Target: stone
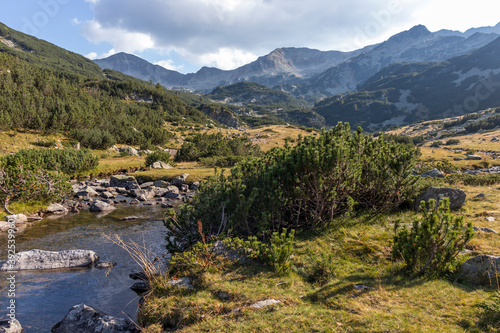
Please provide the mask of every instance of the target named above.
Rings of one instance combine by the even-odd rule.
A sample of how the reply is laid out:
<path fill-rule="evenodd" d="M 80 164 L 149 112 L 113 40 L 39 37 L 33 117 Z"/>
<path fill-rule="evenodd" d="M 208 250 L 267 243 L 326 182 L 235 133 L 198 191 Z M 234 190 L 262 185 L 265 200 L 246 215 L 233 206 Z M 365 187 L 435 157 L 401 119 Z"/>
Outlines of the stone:
<path fill-rule="evenodd" d="M 189 277 L 184 277 L 180 279 L 173 279 L 167 282 L 168 285 L 177 287 L 178 288 L 182 288 L 193 289 L 195 288 L 191 285 L 191 281 Z"/>
<path fill-rule="evenodd" d="M 435 168 L 431 170 L 422 174 L 421 176 L 422 178 L 429 177 L 439 178 L 443 178 L 445 177 L 444 173 L 439 170 Z"/>
<path fill-rule="evenodd" d="M 10 224 L 8 222 L 4 221 L 0 221 L 0 232 L 3 231 L 5 231 L 9 229 L 10 228 Z"/>
<path fill-rule="evenodd" d="M 190 187 L 190 190 L 194 191 L 198 189 L 200 185 L 200 182 L 198 181 L 194 182 L 193 182 Z"/>
<path fill-rule="evenodd" d="M 126 175 L 115 175 L 110 178 L 110 186 L 113 187 L 117 187 L 124 188 L 128 190 L 139 188 L 139 186 L 135 177 Z"/>
<path fill-rule="evenodd" d="M 497 142 L 500 141 L 500 139 L 498 137 L 494 137 L 490 140 L 493 142 Z"/>
<path fill-rule="evenodd" d="M 489 233 L 493 233 L 497 234 L 499 233 L 495 230 L 490 228 L 479 227 L 475 227 L 474 225 L 473 230 L 476 231 L 477 231 Z"/>
<path fill-rule="evenodd" d="M 485 194 L 483 193 L 481 193 L 473 197 L 474 199 L 485 198 Z"/>
<path fill-rule="evenodd" d="M 152 190 L 136 189 L 132 189 L 134 190 L 130 190 L 130 195 L 139 199 L 140 201 L 139 197 L 143 196 L 146 200 L 155 198 L 156 192 L 157 191 Z"/>
<path fill-rule="evenodd" d="M 269 299 L 268 300 L 260 301 L 249 306 L 252 308 L 259 309 L 273 305 L 280 303 L 281 303 L 279 300 Z"/>
<path fill-rule="evenodd" d="M 137 293 L 141 294 L 149 291 L 150 285 L 149 281 L 141 281 L 133 284 L 130 288 L 132 290 Z"/>
<path fill-rule="evenodd" d="M 100 196 L 99 195 L 99 194 L 93 187 L 87 186 L 80 191 L 76 193 L 77 196 L 86 197 Z"/>
<path fill-rule="evenodd" d="M 450 201 L 450 209 L 457 209 L 463 206 L 465 202 L 466 198 L 465 192 L 459 189 L 450 188 L 442 187 L 429 187 L 426 191 L 418 196 L 415 202 L 414 206 L 416 210 L 419 210 L 420 202 L 423 201 L 427 202 L 431 199 L 434 199 L 436 202 L 436 208 L 439 204 L 439 200 L 443 199 L 444 197 L 448 197 Z"/>
<path fill-rule="evenodd" d="M 482 157 L 480 155 L 476 155 L 474 154 L 472 155 L 467 155 L 466 160 L 482 160 Z"/>
<path fill-rule="evenodd" d="M 129 156 L 139 156 L 139 152 L 134 148 L 127 146 L 126 146 L 119 148 L 119 151 L 122 152 L 127 152 Z"/>
<path fill-rule="evenodd" d="M 490 216 L 491 217 L 486 217 L 485 220 L 489 222 L 495 222 L 496 219 L 495 218 Z"/>
<path fill-rule="evenodd" d="M 157 161 L 153 163 L 152 163 L 149 168 L 152 169 L 170 169 L 173 167 L 168 164 L 162 161 Z"/>
<path fill-rule="evenodd" d="M 178 176 L 173 179 L 170 183 L 175 186 L 179 186 L 179 187 L 185 183 L 187 178 L 189 177 L 189 175 L 188 173 L 184 173 L 184 174 Z"/>
<path fill-rule="evenodd" d="M 142 189 L 146 189 L 150 187 L 154 186 L 154 182 L 147 182 L 140 185 L 141 190 Z"/>
<path fill-rule="evenodd" d="M 93 202 L 89 209 L 91 213 L 92 212 L 105 212 L 114 210 L 117 208 L 112 205 L 103 201 L 98 200 L 98 201 Z"/>
<path fill-rule="evenodd" d="M 136 220 L 140 218 L 136 216 L 135 216 L 128 216 L 120 219 L 121 221 L 125 221 Z"/>
<path fill-rule="evenodd" d="M 0 323 L 0 333 L 22 333 L 23 329 L 20 323 L 17 319 L 13 319 L 13 320 L 8 319 L 6 320 L 1 320 Z"/>
<path fill-rule="evenodd" d="M 46 212 L 50 214 L 63 215 L 68 213 L 68 209 L 64 206 L 60 204 L 57 203 L 53 203 L 47 207 Z"/>
<path fill-rule="evenodd" d="M 84 304 L 74 305 L 62 321 L 53 326 L 51 332 L 56 333 L 135 333 L 139 332 L 133 323 L 127 319 L 110 316 L 101 311 Z"/>
<path fill-rule="evenodd" d="M 118 264 L 115 262 L 98 262 L 95 267 L 98 269 L 103 269 L 115 267 Z"/>
<path fill-rule="evenodd" d="M 140 280 L 147 281 L 148 279 L 146 273 L 142 272 L 137 272 L 129 274 L 129 277 L 134 280 Z"/>
<path fill-rule="evenodd" d="M 486 255 L 479 255 L 475 257 L 468 260 L 461 265 L 460 271 L 460 275 L 466 280 L 474 284 L 496 286 L 496 276 L 500 270 L 500 257 L 496 256 Z"/>
<path fill-rule="evenodd" d="M 105 199 L 113 199 L 117 197 L 112 193 L 108 191 L 103 191 L 105 192 L 102 192 L 100 196 Z"/>
<path fill-rule="evenodd" d="M 161 208 L 173 208 L 174 206 L 172 204 L 168 203 L 162 203 L 161 206 Z"/>
<path fill-rule="evenodd" d="M 135 205 L 140 203 L 140 201 L 136 199 L 134 199 L 130 201 L 131 206 L 132 205 Z"/>
<path fill-rule="evenodd" d="M 0 265 L 0 271 L 15 270 L 37 270 L 63 268 L 82 267 L 87 267 L 92 266 L 99 261 L 99 256 L 94 251 L 86 250 L 80 250 L 50 251 L 45 251 L 37 249 L 16 253 L 14 266 L 9 261 Z"/>
<path fill-rule="evenodd" d="M 19 224 L 26 224 L 28 221 L 27 216 L 23 214 L 17 214 L 15 215 L 11 215 L 5 216 L 5 219 L 6 221 L 13 220 L 15 221 L 16 225 Z"/>
<path fill-rule="evenodd" d="M 162 180 L 157 180 L 159 181 L 156 181 L 152 184 L 157 188 L 168 188 L 166 187 L 170 186 L 170 183 Z"/>

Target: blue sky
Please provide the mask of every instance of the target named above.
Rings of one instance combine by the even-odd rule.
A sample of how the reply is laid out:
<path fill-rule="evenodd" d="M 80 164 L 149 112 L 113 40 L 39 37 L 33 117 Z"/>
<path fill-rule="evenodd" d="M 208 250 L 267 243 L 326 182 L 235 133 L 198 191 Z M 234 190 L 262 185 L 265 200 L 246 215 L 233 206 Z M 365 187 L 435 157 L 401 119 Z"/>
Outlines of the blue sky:
<path fill-rule="evenodd" d="M 425 24 L 429 30 L 434 31 L 444 28 L 463 31 L 469 28 L 494 25 L 500 22 L 500 2 L 496 0 L 477 0 L 473 1 L 451 0 L 277 0 L 25 0 L 11 1 L 3 0 L 0 21 L 11 27 L 91 58 L 102 58 L 118 52 L 132 53 L 152 62 L 183 73 L 194 72 L 203 66 L 231 69 L 253 61 L 259 56 L 264 55 L 279 47 L 306 47 L 324 50 L 351 50 L 382 41 L 394 34 L 408 29 L 417 24 Z"/>

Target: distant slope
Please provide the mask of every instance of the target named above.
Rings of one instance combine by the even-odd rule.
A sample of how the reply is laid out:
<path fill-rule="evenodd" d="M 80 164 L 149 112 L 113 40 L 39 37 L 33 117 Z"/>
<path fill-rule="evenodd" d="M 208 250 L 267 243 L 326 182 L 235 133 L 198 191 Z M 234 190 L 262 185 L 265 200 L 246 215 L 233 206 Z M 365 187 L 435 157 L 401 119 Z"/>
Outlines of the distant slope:
<path fill-rule="evenodd" d="M 360 91 L 346 95 L 338 95 L 324 100 L 317 104 L 313 110 L 324 116 L 328 124 L 332 125 L 339 121 L 350 121 L 353 125 L 374 126 L 386 126 L 407 124 L 418 121 L 432 119 L 438 119 L 466 114 L 472 112 L 500 105 L 500 37 L 487 45 L 469 54 L 452 58 L 448 61 L 416 64 L 395 64 L 384 69 L 367 80 L 367 84 L 363 85 Z"/>
<path fill-rule="evenodd" d="M 240 82 L 228 86 L 218 87 L 205 97 L 217 102 L 232 105 L 237 113 L 241 115 L 245 120 L 251 124 L 261 124 L 265 119 L 258 119 L 267 116 L 267 123 L 271 123 L 278 124 L 286 122 L 311 127 L 321 128 L 325 125 L 323 117 L 311 111 L 311 105 L 304 101 L 295 98 L 289 94 L 277 89 L 273 89 L 254 82 Z M 281 119 L 282 121 L 276 120 L 275 118 Z M 256 119 L 249 118 L 254 116 Z"/>
<path fill-rule="evenodd" d="M 12 29 L 0 22 L 0 52 L 10 54 L 20 59 L 27 61 L 32 64 L 38 65 L 50 69 L 63 72 L 75 73 L 89 77 L 103 77 L 102 69 L 90 60 L 78 54 L 66 50 L 48 42 Z"/>

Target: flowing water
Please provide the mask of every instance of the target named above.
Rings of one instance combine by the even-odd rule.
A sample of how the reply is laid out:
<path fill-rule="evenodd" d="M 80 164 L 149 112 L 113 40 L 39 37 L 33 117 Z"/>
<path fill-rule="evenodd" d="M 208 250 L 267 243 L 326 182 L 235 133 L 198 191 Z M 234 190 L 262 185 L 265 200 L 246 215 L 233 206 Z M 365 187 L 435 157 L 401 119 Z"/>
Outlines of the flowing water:
<path fill-rule="evenodd" d="M 133 242 L 145 246 L 156 256 L 161 256 L 166 252 L 165 245 L 166 230 L 161 220 L 164 215 L 160 207 L 121 207 L 105 216 L 101 216 L 85 211 L 75 215 L 69 215 L 56 219 L 48 219 L 38 222 L 16 237 L 16 252 L 37 249 L 55 251 L 74 249 L 94 250 L 99 256 L 101 261 L 114 261 L 118 265 L 110 270 L 93 268 L 34 271 L 18 271 L 16 275 L 16 317 L 24 328 L 26 333 L 50 332 L 51 328 L 64 317 L 72 306 L 83 303 L 91 306 L 113 316 L 126 317 L 136 320 L 139 297 L 129 288 L 135 281 L 129 278 L 129 274 L 141 270 L 128 253 L 105 237 L 117 235 L 127 242 Z M 6 289 L 8 273 L 0 273 L 0 319 L 6 319 L 9 298 Z M 0 239 L 0 257 L 3 261 L 6 256 L 6 234 L 1 234 Z M 136 220 L 123 221 L 119 219 L 133 215 L 140 218 Z"/>

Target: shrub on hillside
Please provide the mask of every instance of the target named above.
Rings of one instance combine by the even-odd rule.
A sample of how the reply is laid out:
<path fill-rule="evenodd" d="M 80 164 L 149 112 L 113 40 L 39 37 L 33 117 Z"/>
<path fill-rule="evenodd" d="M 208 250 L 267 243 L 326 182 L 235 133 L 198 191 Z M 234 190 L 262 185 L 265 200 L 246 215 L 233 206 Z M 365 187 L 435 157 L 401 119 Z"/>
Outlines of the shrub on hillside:
<path fill-rule="evenodd" d="M 450 203 L 448 197 L 438 203 L 440 207 L 436 208 L 434 199 L 429 200 L 428 209 L 426 203 L 422 201 L 420 207 L 422 214 L 421 219 L 417 218 L 413 221 L 413 225 L 410 231 L 405 225 L 401 230 L 399 223 L 396 223 L 394 228 L 395 234 L 393 241 L 392 255 L 394 259 L 403 259 L 409 272 L 420 274 L 428 273 L 435 274 L 446 271 L 453 271 L 453 263 L 458 254 L 464 249 L 466 244 L 470 241 L 474 234 L 471 223 L 464 225 L 462 216 L 456 217 L 450 213 Z"/>
<path fill-rule="evenodd" d="M 242 161 L 233 168 L 230 175 L 218 174 L 201 186 L 199 194 L 179 211 L 177 229 L 184 229 L 188 234 L 196 220 L 203 220 L 204 232 L 209 235 L 217 235 L 226 232 L 251 236 L 271 231 L 278 231 L 284 228 L 314 228 L 326 225 L 339 215 L 353 210 L 356 206 L 370 208 L 376 210 L 388 210 L 398 205 L 408 198 L 414 195 L 417 178 L 412 175 L 412 169 L 419 151 L 407 145 L 385 140 L 383 136 L 376 140 L 362 134 L 362 129 L 352 134 L 348 125 L 339 124 L 334 129 L 322 133 L 316 138 L 311 136 L 298 139 L 296 147 L 275 148 L 261 158 Z"/>
<path fill-rule="evenodd" d="M 158 161 L 161 161 L 166 163 L 169 164 L 171 163 L 171 153 L 160 150 L 157 150 L 150 154 L 148 154 L 145 160 L 145 166 L 148 167 L 154 163 Z"/>
<path fill-rule="evenodd" d="M 106 149 L 116 144 L 116 139 L 112 134 L 105 130 L 101 130 L 96 128 L 97 129 L 76 129 L 70 132 L 71 137 L 76 140 L 80 142 L 83 147 L 94 149 Z"/>
<path fill-rule="evenodd" d="M 249 139 L 245 137 L 229 138 L 220 133 L 212 134 L 202 133 L 204 134 L 196 134 L 186 140 L 178 151 L 175 157 L 175 161 L 198 161 L 202 158 L 213 157 L 242 156 L 256 156 L 260 154 L 260 149 L 257 145 L 253 145 Z"/>
<path fill-rule="evenodd" d="M 446 141 L 445 145 L 455 145 L 460 143 L 460 140 L 458 139 L 450 139 Z"/>
<path fill-rule="evenodd" d="M 21 150 L 15 154 L 3 157 L 5 165 L 15 167 L 20 165 L 24 166 L 33 165 L 41 169 L 57 171 L 61 171 L 67 174 L 72 174 L 93 169 L 98 165 L 99 161 L 98 157 L 94 156 L 90 151 L 86 150 L 64 149 L 31 149 L 27 150 Z"/>

